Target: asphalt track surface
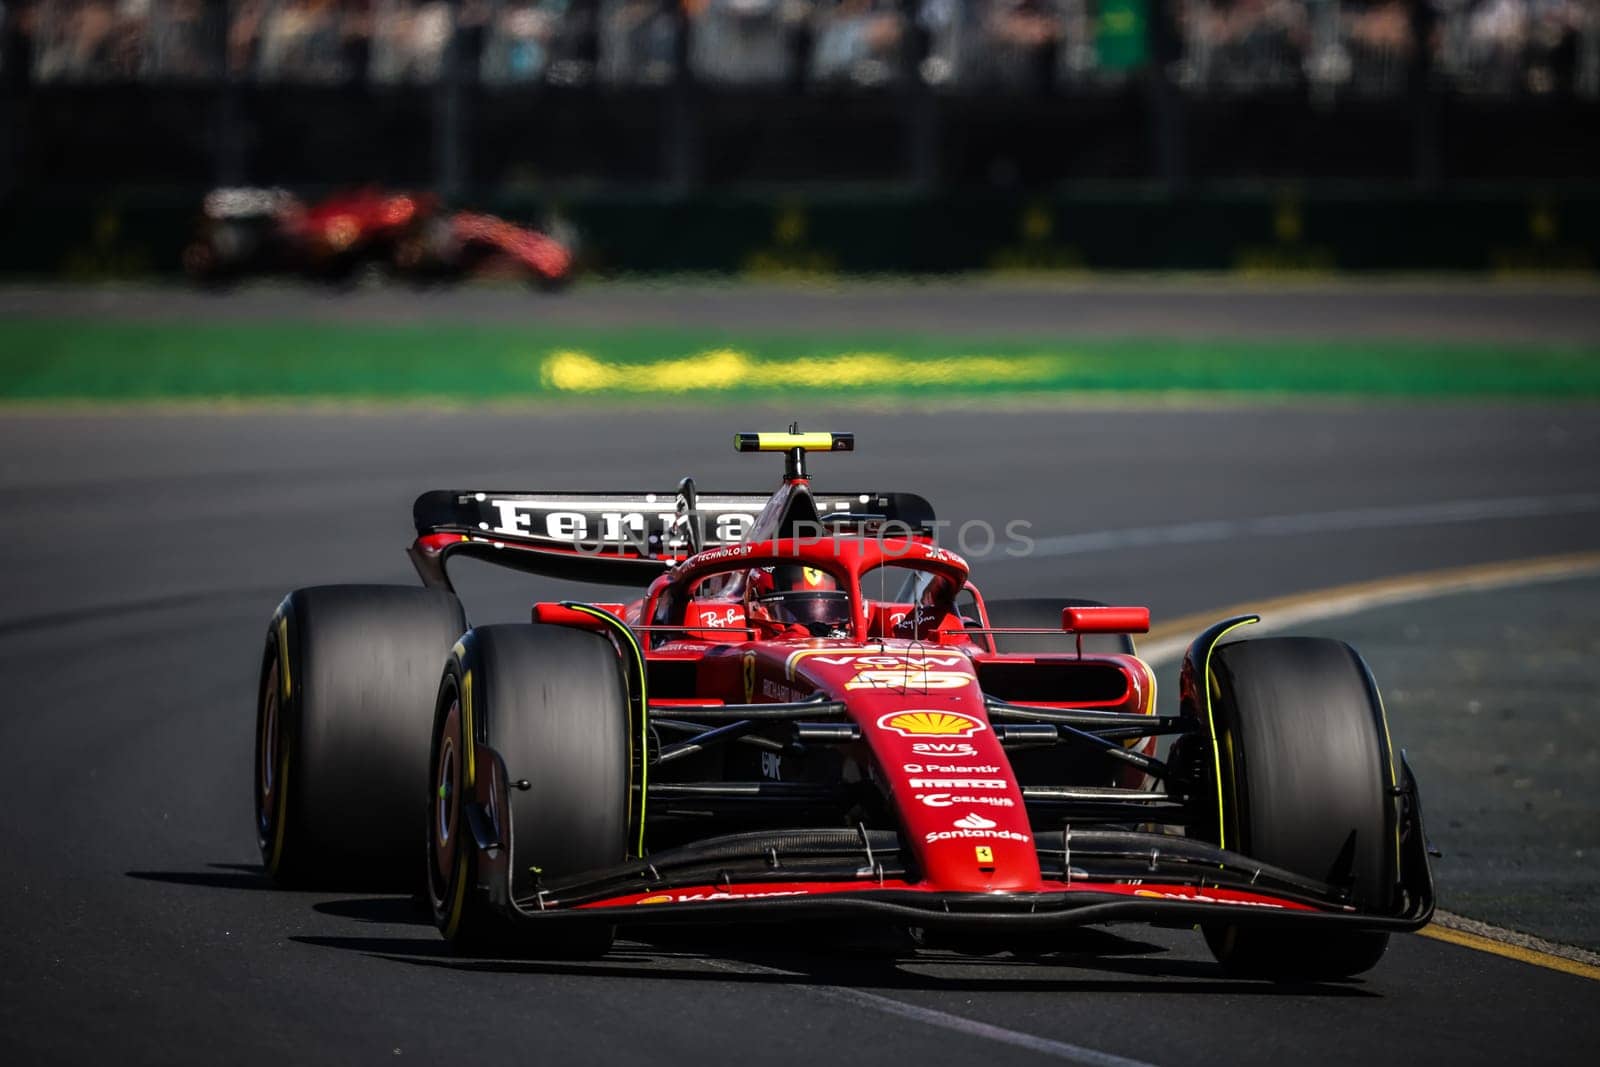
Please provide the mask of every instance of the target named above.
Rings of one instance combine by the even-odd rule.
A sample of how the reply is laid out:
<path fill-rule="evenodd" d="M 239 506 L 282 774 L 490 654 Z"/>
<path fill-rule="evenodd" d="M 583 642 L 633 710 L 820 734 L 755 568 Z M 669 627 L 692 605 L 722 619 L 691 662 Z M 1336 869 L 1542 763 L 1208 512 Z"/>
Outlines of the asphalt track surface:
<path fill-rule="evenodd" d="M 409 500 L 426 487 L 669 488 L 686 472 L 710 488 L 764 487 L 777 479 L 771 458 L 731 455 L 727 434 L 787 421 L 858 431 L 860 453 L 814 460 L 819 486 L 923 491 L 948 519 L 1029 520 L 1043 547 L 1032 557 L 979 560 L 976 575 L 992 594 L 1052 593 L 1151 603 L 1158 618 L 1381 575 L 1600 547 L 1600 412 L 1589 407 L 1396 406 L 886 414 L 714 410 L 698 413 L 35 414 L 0 415 L 0 532 L 12 560 L 0 602 L 1 758 L 0 1044 L 9 1063 L 314 1064 L 483 1061 L 565 1063 L 1271 1063 L 1590 1062 L 1600 1033 L 1593 982 L 1420 937 L 1398 937 L 1380 968 L 1355 982 L 1291 987 L 1223 980 L 1194 933 L 1125 927 L 1058 946 L 1035 944 L 1040 960 L 943 954 L 882 962 L 819 950 L 816 942 L 727 932 L 713 941 L 628 942 L 603 963 L 553 964 L 453 958 L 404 897 L 276 891 L 261 878 L 250 823 L 253 681 L 266 617 L 287 588 L 329 581 L 408 581 Z M 478 583 L 481 619 L 516 612 L 522 592 Z"/>
<path fill-rule="evenodd" d="M 0 610 L 0 656 L 7 693 L 1 726 L 0 827 L 9 903 L 0 919 L 0 1043 L 16 1065 L 90 1061 L 253 1064 L 460 1061 L 470 1056 L 517 1062 L 1089 1062 L 1477 1062 L 1535 1056 L 1542 1062 L 1590 1062 L 1597 1030 L 1593 982 L 1419 937 L 1399 937 L 1379 969 L 1359 981 L 1294 988 L 1223 980 L 1194 933 L 1118 927 L 1032 960 L 950 955 L 884 962 L 736 933 L 710 941 L 628 942 L 606 961 L 559 965 L 452 957 L 404 897 L 276 891 L 259 874 L 250 814 L 251 704 L 263 622 L 286 588 L 329 581 L 413 581 L 404 557 L 412 495 L 431 486 L 669 488 L 684 473 L 715 489 L 771 485 L 771 460 L 726 452 L 728 431 L 773 425 L 790 413 L 719 410 L 709 414 L 180 414 L 9 414 L 0 420 L 0 531 L 14 558 Z M 857 430 L 862 452 L 813 461 L 819 485 L 920 490 L 953 520 L 1028 520 L 1041 544 L 1035 557 L 979 560 L 978 577 L 992 593 L 1052 592 L 1151 603 L 1158 617 L 1382 575 L 1600 545 L 1600 419 L 1592 408 L 1370 408 L 805 415 L 807 424 Z M 497 589 L 475 576 L 476 617 L 514 617 L 533 590 Z"/>
<path fill-rule="evenodd" d="M 1521 284 L 1472 280 L 1261 282 L 1204 278 L 1002 282 L 964 278 L 951 280 L 819 283 L 581 282 L 562 295 L 541 295 L 512 284 L 480 284 L 421 290 L 402 285 L 351 292 L 287 283 L 251 283 L 220 294 L 141 284 L 0 286 L 0 316 L 102 316 L 135 321 L 282 321 L 401 324 L 454 322 L 518 326 L 645 327 L 728 331 L 913 333 L 979 337 L 1139 337 L 1201 339 L 1429 340 L 1442 342 L 1600 344 L 1600 287 L 1586 281 Z"/>

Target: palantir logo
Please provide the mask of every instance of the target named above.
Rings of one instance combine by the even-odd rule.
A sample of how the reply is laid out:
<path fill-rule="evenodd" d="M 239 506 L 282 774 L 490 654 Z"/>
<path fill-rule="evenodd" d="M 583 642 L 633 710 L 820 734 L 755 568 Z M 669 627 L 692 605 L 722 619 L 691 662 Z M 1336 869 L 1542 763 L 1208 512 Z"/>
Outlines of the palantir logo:
<path fill-rule="evenodd" d="M 970 813 L 962 818 L 954 821 L 953 825 L 959 828 L 975 830 L 992 829 L 998 824 L 975 813 Z"/>

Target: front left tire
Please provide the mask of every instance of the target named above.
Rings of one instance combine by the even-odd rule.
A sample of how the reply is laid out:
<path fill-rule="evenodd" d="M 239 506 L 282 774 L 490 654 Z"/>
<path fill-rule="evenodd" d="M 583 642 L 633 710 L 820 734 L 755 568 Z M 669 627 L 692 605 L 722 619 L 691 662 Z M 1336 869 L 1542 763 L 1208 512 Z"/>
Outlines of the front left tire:
<path fill-rule="evenodd" d="M 627 858 L 634 749 L 630 746 L 629 703 L 618 654 L 607 638 L 593 632 L 554 625 L 508 624 L 470 630 L 451 654 L 438 690 L 430 759 L 428 837 L 428 893 L 435 923 L 445 938 L 464 951 L 565 958 L 602 956 L 613 943 L 614 927 L 598 924 L 552 927 L 546 923 L 519 924 L 506 916 L 513 900 L 528 900 L 550 879 L 616 865 Z M 492 828 L 506 856 L 503 871 L 489 871 L 475 839 L 470 805 L 478 805 L 479 828 Z"/>

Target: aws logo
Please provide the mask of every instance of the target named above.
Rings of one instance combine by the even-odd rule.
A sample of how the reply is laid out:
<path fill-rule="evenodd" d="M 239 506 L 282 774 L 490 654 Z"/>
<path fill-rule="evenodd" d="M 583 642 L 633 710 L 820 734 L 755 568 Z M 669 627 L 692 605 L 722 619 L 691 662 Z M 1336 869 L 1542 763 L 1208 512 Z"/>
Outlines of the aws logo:
<path fill-rule="evenodd" d="M 982 722 L 961 712 L 928 710 L 909 710 L 888 713 L 877 719 L 877 726 L 908 738 L 943 737 L 970 737 L 983 731 L 988 727 Z"/>
<path fill-rule="evenodd" d="M 924 756 L 941 756 L 945 757 L 966 756 L 976 756 L 976 750 L 971 744 L 957 742 L 918 742 L 911 746 L 913 753 Z"/>

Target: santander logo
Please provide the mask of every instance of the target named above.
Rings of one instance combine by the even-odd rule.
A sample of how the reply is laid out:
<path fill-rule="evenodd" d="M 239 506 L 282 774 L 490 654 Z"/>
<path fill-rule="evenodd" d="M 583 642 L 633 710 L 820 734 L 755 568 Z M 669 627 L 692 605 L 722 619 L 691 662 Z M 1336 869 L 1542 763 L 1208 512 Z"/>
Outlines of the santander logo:
<path fill-rule="evenodd" d="M 932 844 L 938 842 L 973 839 L 989 841 L 1006 840 L 1025 844 L 1031 841 L 1030 835 L 1007 829 L 999 828 L 997 823 L 975 812 L 970 812 L 952 823 L 952 829 L 925 833 L 923 839 L 925 843 Z"/>

